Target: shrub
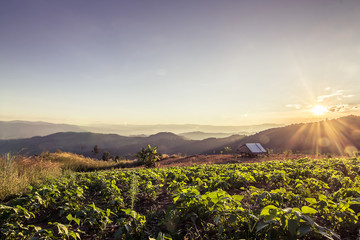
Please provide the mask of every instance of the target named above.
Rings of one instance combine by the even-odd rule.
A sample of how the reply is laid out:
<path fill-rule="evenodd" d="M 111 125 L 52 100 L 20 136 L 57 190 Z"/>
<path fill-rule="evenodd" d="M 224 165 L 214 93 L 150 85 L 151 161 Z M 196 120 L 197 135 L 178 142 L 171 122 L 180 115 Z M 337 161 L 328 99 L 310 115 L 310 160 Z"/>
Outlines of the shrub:
<path fill-rule="evenodd" d="M 149 143 L 148 148 L 142 148 L 142 150 L 141 151 L 137 153 L 137 157 L 139 157 L 141 161 L 145 164 L 145 167 L 150 168 L 155 167 L 155 162 L 159 160 L 160 156 L 161 155 L 157 152 L 157 148 L 156 146 L 152 148 Z"/>
<path fill-rule="evenodd" d="M 106 151 L 103 153 L 102 160 L 107 161 L 110 159 L 110 153 Z"/>

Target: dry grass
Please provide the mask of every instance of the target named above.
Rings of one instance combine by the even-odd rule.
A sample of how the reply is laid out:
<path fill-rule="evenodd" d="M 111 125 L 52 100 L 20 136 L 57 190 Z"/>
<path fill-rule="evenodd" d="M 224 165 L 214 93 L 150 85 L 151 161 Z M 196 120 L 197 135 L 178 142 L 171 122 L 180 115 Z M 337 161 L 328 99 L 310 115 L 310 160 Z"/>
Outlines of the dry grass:
<path fill-rule="evenodd" d="M 59 163 L 47 161 L 39 158 L 28 158 L 21 156 L 13 156 L 9 154 L 5 154 L 0 157 L 0 201 L 2 201 L 6 198 L 12 195 L 16 194 L 20 194 L 28 191 L 28 186 L 40 184 L 50 179 L 58 177 L 62 175 L 62 171 L 61 166 Z"/>
<path fill-rule="evenodd" d="M 41 154 L 41 158 L 44 159 L 48 160 L 55 163 L 59 163 L 61 164 L 61 168 L 65 170 L 82 171 L 91 171 L 95 170 L 113 168 L 118 167 L 119 164 L 114 162 L 115 161 L 103 161 L 94 159 L 71 153 L 63 152 L 59 152 L 61 153 L 45 153 Z M 123 161 L 121 162 L 125 162 L 127 161 Z"/>
<path fill-rule="evenodd" d="M 130 167 L 134 164 L 134 161 L 121 161 L 120 163 L 116 163 L 113 161 L 102 161 L 84 157 L 84 156 L 71 153 L 61 152 L 57 153 L 43 153 L 39 156 L 35 157 L 27 157 L 16 155 L 6 154 L 0 155 L 0 201 L 3 201 L 13 195 L 25 193 L 29 191 L 29 186 L 36 186 L 54 178 L 62 176 L 64 172 L 73 171 L 90 171 L 115 168 Z"/>

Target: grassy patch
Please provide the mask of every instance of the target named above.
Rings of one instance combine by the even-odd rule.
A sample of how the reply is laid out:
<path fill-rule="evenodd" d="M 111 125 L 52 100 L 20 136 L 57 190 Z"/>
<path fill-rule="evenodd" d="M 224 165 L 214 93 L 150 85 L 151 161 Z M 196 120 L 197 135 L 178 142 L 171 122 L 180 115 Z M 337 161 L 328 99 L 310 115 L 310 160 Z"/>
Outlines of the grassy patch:
<path fill-rule="evenodd" d="M 49 179 L 59 177 L 62 173 L 62 171 L 60 163 L 52 162 L 48 161 L 38 158 L 37 159 L 20 156 L 14 156 L 10 154 L 3 154 L 0 158 L 0 199 L 1 201 L 8 197 L 12 195 L 17 194 L 23 193 L 27 191 L 29 185 L 36 185 L 44 182 Z"/>
<path fill-rule="evenodd" d="M 72 153 L 62 152 L 58 153 L 45 153 L 41 154 L 41 158 L 44 159 L 49 160 L 49 161 L 61 164 L 61 168 L 65 170 L 82 171 L 91 171 L 103 169 L 108 169 L 118 167 L 119 164 L 114 162 L 115 161 L 105 161 L 97 160 L 80 155 Z"/>
<path fill-rule="evenodd" d="M 0 157 L 0 201 L 4 201 L 14 195 L 26 193 L 29 191 L 29 186 L 34 186 L 42 184 L 49 180 L 62 176 L 66 172 L 70 171 L 81 172 L 119 168 L 132 167 L 139 165 L 139 162 L 127 160 L 116 163 L 113 161 L 103 161 L 85 157 L 77 154 L 63 152 L 59 153 L 50 153 L 46 152 L 41 154 L 41 156 L 33 157 L 27 157 L 18 155 L 4 154 Z"/>

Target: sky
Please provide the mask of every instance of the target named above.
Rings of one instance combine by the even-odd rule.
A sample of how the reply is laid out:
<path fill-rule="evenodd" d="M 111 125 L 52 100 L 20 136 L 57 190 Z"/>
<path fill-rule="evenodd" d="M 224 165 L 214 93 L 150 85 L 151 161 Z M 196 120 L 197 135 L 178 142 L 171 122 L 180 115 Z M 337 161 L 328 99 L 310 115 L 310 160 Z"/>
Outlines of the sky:
<path fill-rule="evenodd" d="M 23 120 L 78 124 L 198 124 L 223 125 L 246 125 L 266 123 L 290 123 L 345 116 L 351 114 L 360 115 L 360 0 L 266 0 L 223 0 L 172 1 L 164 0 L 140 0 L 119 1 L 71 0 L 53 1 L 43 0 L 27 1 L 0 1 L 0 120 Z"/>

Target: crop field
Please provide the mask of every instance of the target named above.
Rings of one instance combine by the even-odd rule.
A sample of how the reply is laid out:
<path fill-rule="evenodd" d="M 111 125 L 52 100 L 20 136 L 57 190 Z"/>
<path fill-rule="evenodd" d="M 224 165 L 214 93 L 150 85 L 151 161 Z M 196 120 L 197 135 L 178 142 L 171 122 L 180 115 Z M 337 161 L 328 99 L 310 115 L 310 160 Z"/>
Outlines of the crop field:
<path fill-rule="evenodd" d="M 274 161 L 254 163 L 211 165 L 196 165 L 188 167 L 180 167 L 145 169 L 123 169 L 69 174 L 44 185 L 32 189 L 29 193 L 0 204 L 0 239 L 350 239 L 359 239 L 360 193 L 360 158 L 318 159 L 303 158 L 298 160 Z"/>

